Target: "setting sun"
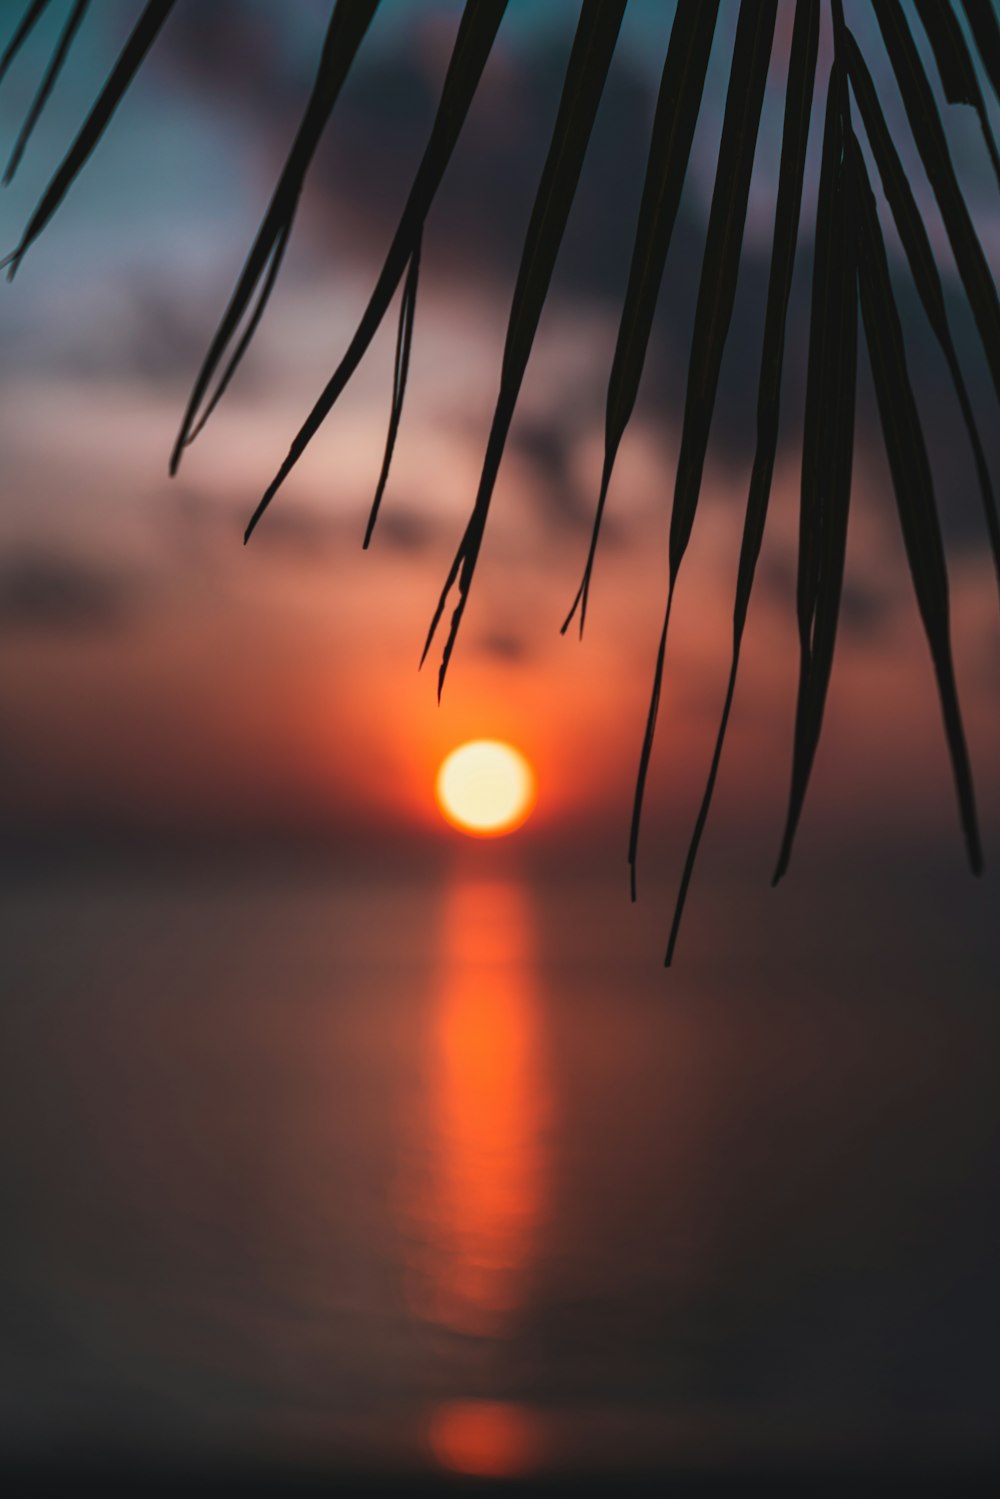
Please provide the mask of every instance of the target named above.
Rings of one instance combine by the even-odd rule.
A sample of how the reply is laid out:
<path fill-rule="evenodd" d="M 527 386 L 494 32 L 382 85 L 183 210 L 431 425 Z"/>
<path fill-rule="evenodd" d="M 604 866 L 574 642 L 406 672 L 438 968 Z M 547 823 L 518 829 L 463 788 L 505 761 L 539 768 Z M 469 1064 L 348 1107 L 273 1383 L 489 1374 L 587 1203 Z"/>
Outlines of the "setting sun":
<path fill-rule="evenodd" d="M 461 831 L 478 836 L 495 836 L 511 832 L 525 821 L 533 805 L 535 793 L 535 777 L 531 767 L 523 755 L 511 745 L 498 740 L 479 740 L 464 744 L 449 754 L 440 766 L 436 782 L 436 793 L 439 806 L 446 819 Z"/>

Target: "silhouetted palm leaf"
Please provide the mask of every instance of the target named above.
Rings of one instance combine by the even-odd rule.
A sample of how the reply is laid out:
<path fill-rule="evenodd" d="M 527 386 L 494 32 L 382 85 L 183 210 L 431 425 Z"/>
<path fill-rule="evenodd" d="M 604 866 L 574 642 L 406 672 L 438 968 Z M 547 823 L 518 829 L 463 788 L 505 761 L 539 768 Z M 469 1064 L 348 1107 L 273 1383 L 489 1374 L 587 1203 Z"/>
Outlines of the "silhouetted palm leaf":
<path fill-rule="evenodd" d="M 481 480 L 471 515 L 435 610 L 421 660 L 426 656 L 453 584 L 458 586 L 459 596 L 444 645 L 437 686 L 440 695 L 471 585 L 503 449 L 563 235 L 624 12 L 626 0 L 583 0 L 554 130 L 530 220 L 513 299 L 502 364 L 500 391 L 489 435 Z"/>
<path fill-rule="evenodd" d="M 383 462 L 363 541 L 363 548 L 369 546 L 389 474 L 392 456 L 401 418 L 411 351 L 421 252 L 421 236 L 419 232 L 412 254 L 401 303 L 395 360 L 392 405 Z"/>
<path fill-rule="evenodd" d="M 718 0 L 679 0 L 661 79 L 627 287 L 608 387 L 604 463 L 592 537 L 580 588 L 562 628 L 564 634 L 579 607 L 581 636 L 584 625 L 589 588 L 604 509 L 617 451 L 634 407 L 652 328 L 653 317 L 680 201 L 701 100 L 718 11 Z"/>
<path fill-rule="evenodd" d="M 848 141 L 847 170 L 853 203 L 857 212 L 861 305 L 877 400 L 911 575 L 935 670 L 951 756 L 970 863 L 976 873 L 982 869 L 982 860 L 971 776 L 957 696 L 950 648 L 947 574 L 931 474 L 918 413 L 907 370 L 902 330 L 895 304 L 877 212 L 860 149 L 852 136 Z"/>
<path fill-rule="evenodd" d="M 0 265 L 8 268 L 8 276 L 12 278 L 26 250 L 46 226 L 87 159 L 96 146 L 172 8 L 175 0 L 149 0 L 119 57 L 112 72 L 63 162 L 47 188 L 16 249 Z"/>
<path fill-rule="evenodd" d="M 15 143 L 3 177 L 4 186 L 9 184 L 15 175 L 27 143 L 51 93 L 73 41 L 87 11 L 89 0 L 75 0 L 74 4 L 48 68 Z"/>
<path fill-rule="evenodd" d="M 197 435 L 221 398 L 255 332 L 274 286 L 288 242 L 302 188 L 321 136 L 358 49 L 377 8 L 378 0 L 337 0 L 324 42 L 313 91 L 273 196 L 238 283 L 197 378 L 171 458 L 171 473 L 176 472 L 183 448 Z M 199 410 L 215 373 L 246 312 L 255 291 L 266 271 L 264 283 L 246 328 L 199 420 Z"/>
<path fill-rule="evenodd" d="M 957 181 L 933 96 L 898 0 L 873 0 L 873 8 L 895 73 L 913 135 L 936 198 L 985 351 L 997 393 L 1000 399 L 1000 305 L 988 266 Z"/>
<path fill-rule="evenodd" d="M 778 443 L 780 402 L 787 310 L 793 275 L 818 48 L 820 17 L 819 0 L 799 0 L 791 44 L 771 262 L 758 393 L 757 437 L 742 540 L 734 610 L 732 659 L 722 714 L 707 783 L 684 866 L 667 947 L 666 964 L 672 961 L 687 895 L 714 790 L 733 700 L 750 597 L 765 526 Z"/>
<path fill-rule="evenodd" d="M 1000 526 L 988 465 L 948 322 L 942 286 L 929 239 L 904 170 L 888 130 L 873 83 L 853 35 L 845 28 L 843 46 L 852 88 L 860 108 L 864 125 L 913 278 L 929 321 L 945 357 L 957 395 L 973 451 L 998 583 L 1000 587 Z"/>
<path fill-rule="evenodd" d="M 996 96 L 1000 100 L 1000 31 L 991 0 L 960 0 L 982 61 Z"/>
<path fill-rule="evenodd" d="M 346 353 L 296 437 L 285 460 L 250 519 L 244 538 L 248 540 L 259 520 L 352 377 L 381 324 L 393 296 L 417 248 L 428 213 L 455 146 L 505 12 L 507 0 L 468 0 L 459 29 L 430 137 L 380 277 Z"/>
<path fill-rule="evenodd" d="M 694 523 L 722 359 L 733 307 L 752 168 L 777 11 L 775 0 L 763 0 L 757 5 L 743 5 L 740 12 L 696 308 L 681 440 L 669 534 L 669 585 L 633 807 L 629 852 L 632 894 L 635 898 L 637 845 L 643 798 L 658 710 L 670 617 L 676 582 Z"/>
<path fill-rule="evenodd" d="M 48 5 L 49 0 L 31 0 L 11 40 L 0 59 L 0 81 L 2 81 L 11 64 L 37 22 L 41 17 Z"/>
<path fill-rule="evenodd" d="M 989 122 L 984 99 L 961 27 L 950 7 L 934 0 L 916 0 L 918 14 L 931 45 L 945 94 L 949 102 L 969 105 L 975 109 L 995 173 L 1000 181 L 1000 159 Z"/>
<path fill-rule="evenodd" d="M 999 582 L 1000 531 L 989 468 L 948 320 L 935 254 L 862 54 L 834 0 L 835 49 L 828 80 L 821 171 L 813 239 L 813 282 L 803 442 L 797 599 L 801 658 L 789 808 L 775 879 L 786 869 L 819 739 L 833 660 L 844 568 L 854 431 L 858 294 L 907 557 L 936 675 L 970 863 L 981 865 L 971 780 L 950 655 L 946 569 L 930 469 L 910 380 L 878 214 L 850 117 L 850 85 L 918 294 L 945 358 L 972 448 Z M 634 894 L 636 843 L 663 673 L 671 605 L 697 511 L 716 393 L 738 277 L 749 186 L 777 10 L 776 0 L 741 0 L 695 318 L 669 536 L 667 597 L 628 844 Z M 613 54 L 626 0 L 583 0 L 555 126 L 527 231 L 512 303 L 497 399 L 478 490 L 429 631 L 425 655 L 454 586 L 459 590 L 438 673 L 443 684 L 478 559 L 499 466 Z M 703 96 L 719 0 L 678 0 L 660 84 L 607 398 L 603 468 L 583 579 L 563 630 L 579 609 L 581 632 L 615 457 L 634 408 Z M 713 758 L 682 876 L 667 952 L 670 961 L 717 775 L 730 712 L 776 458 L 787 308 L 796 254 L 821 15 L 818 0 L 796 0 L 757 404 L 757 434 L 736 584 L 731 667 Z M 247 538 L 355 373 L 403 282 L 386 447 L 364 540 L 368 545 L 382 500 L 402 412 L 413 336 L 422 233 L 497 37 L 507 0 L 467 0 L 430 135 L 379 277 L 350 343 L 249 521 Z M 278 274 L 317 144 L 365 37 L 378 0 L 336 0 L 301 123 L 249 255 L 195 383 L 171 460 L 172 469 L 218 403 L 258 326 Z M 1000 308 L 992 276 L 961 191 L 931 88 L 899 0 L 872 0 L 915 146 L 937 201 L 996 391 L 1000 395 Z M 98 141 L 172 8 L 172 0 L 149 0 L 75 141 L 6 262 L 11 271 L 51 218 Z M 947 99 L 975 108 L 998 181 L 1000 162 L 972 55 L 953 0 L 915 0 Z M 75 0 L 10 157 L 11 176 L 82 22 L 87 0 Z M 965 21 L 994 92 L 1000 97 L 1000 28 L 985 0 L 959 0 Z M 47 7 L 47 0 L 31 0 L 0 60 L 0 80 Z"/>
<path fill-rule="evenodd" d="M 802 465 L 797 596 L 800 649 L 800 673 L 788 817 L 773 881 L 776 885 L 786 871 L 818 743 L 833 659 L 843 578 L 852 467 L 856 379 L 857 327 L 856 233 L 845 160 L 847 92 L 843 65 L 837 58 L 830 74 L 818 200 Z"/>

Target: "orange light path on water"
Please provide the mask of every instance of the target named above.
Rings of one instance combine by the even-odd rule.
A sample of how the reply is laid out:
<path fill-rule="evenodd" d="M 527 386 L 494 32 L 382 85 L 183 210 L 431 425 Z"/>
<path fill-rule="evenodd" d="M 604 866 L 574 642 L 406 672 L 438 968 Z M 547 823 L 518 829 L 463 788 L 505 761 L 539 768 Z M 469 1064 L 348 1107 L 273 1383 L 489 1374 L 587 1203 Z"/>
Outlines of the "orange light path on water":
<path fill-rule="evenodd" d="M 546 1207 L 548 1091 L 535 974 L 535 944 L 526 892 L 514 882 L 457 883 L 448 893 L 444 914 L 441 976 L 429 1026 L 425 1169 L 408 1181 L 402 1203 L 410 1247 L 407 1286 L 411 1308 L 421 1319 L 470 1339 L 504 1340 L 528 1297 L 536 1244 Z M 508 1478 L 535 1469 L 544 1456 L 542 1423 L 531 1411 L 512 1403 L 457 1395 L 432 1407 L 425 1428 L 426 1445 L 437 1465 L 457 1473 Z"/>
<path fill-rule="evenodd" d="M 540 1420 L 529 1409 L 506 1402 L 479 1400 L 446 1402 L 435 1408 L 428 1423 L 428 1442 L 434 1457 L 442 1467 L 452 1472 L 476 1477 L 503 1478 L 521 1477 L 536 1468 L 545 1451 L 545 1442 Z"/>

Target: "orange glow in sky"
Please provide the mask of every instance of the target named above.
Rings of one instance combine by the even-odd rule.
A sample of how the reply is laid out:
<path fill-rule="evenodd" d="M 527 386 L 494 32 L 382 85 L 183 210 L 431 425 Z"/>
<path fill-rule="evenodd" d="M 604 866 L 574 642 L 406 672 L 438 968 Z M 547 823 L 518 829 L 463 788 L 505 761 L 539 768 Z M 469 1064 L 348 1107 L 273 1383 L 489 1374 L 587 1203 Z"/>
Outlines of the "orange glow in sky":
<path fill-rule="evenodd" d="M 478 740 L 464 744 L 447 756 L 440 766 L 436 782 L 436 793 L 439 806 L 446 819 L 462 831 L 477 836 L 496 836 L 511 832 L 523 823 L 531 811 L 535 794 L 535 778 L 531 766 L 520 752 L 506 742 L 495 740 Z"/>

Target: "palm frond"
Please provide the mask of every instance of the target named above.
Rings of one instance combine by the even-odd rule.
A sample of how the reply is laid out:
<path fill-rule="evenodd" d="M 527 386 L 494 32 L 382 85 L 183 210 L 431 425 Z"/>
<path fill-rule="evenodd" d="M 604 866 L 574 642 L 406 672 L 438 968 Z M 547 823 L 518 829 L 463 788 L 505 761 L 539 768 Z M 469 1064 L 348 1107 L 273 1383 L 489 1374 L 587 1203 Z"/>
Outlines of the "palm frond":
<path fill-rule="evenodd" d="M 473 509 L 432 618 L 421 661 L 425 659 L 453 586 L 457 585 L 459 597 L 449 625 L 438 676 L 438 692 L 440 696 L 466 604 L 482 541 L 489 507 L 507 435 L 562 239 L 625 9 L 626 0 L 584 0 L 567 69 L 558 114 L 529 223 L 510 314 L 502 365 L 500 390 L 489 435 L 482 474 Z"/>
<path fill-rule="evenodd" d="M 962 7 L 975 41 L 981 60 L 989 78 L 995 95 L 1000 100 L 1000 29 L 991 0 L 961 0 Z"/>
<path fill-rule="evenodd" d="M 16 249 L 0 263 L 0 268 L 8 268 L 8 276 L 11 280 L 26 251 L 50 221 L 78 174 L 98 143 L 174 5 L 174 0 L 149 0 L 124 47 L 107 81 L 70 149 L 42 197 Z"/>
<path fill-rule="evenodd" d="M 49 0 L 30 0 L 24 15 L 8 45 L 0 58 L 0 81 L 1 83 L 13 61 L 49 4 Z"/>
<path fill-rule="evenodd" d="M 378 330 L 394 294 L 413 257 L 434 198 L 460 134 L 505 12 L 507 0 L 467 0 L 444 82 L 430 138 L 377 283 L 347 351 L 290 447 L 289 453 L 252 514 L 243 539 L 247 541 L 280 487 L 286 480 L 351 379 Z"/>
<path fill-rule="evenodd" d="M 857 323 L 856 240 L 853 207 L 848 189 L 845 158 L 847 94 L 845 72 L 839 58 L 833 64 L 829 80 L 817 214 L 802 463 L 797 604 L 800 644 L 800 672 L 794 736 L 791 787 L 785 830 L 772 883 L 776 884 L 786 872 L 819 740 L 834 653 L 843 579 L 852 468 L 856 383 Z"/>
<path fill-rule="evenodd" d="M 901 93 L 914 140 L 941 212 L 958 270 L 976 322 L 997 393 L 1000 399 L 1000 305 L 990 271 L 956 177 L 932 91 L 898 0 L 873 0 L 873 7 Z"/>
<path fill-rule="evenodd" d="M 771 261 L 758 392 L 757 437 L 742 538 L 734 610 L 732 658 L 721 718 L 706 786 L 687 853 L 675 905 L 665 960 L 668 966 L 672 962 L 691 879 L 712 800 L 733 701 L 751 593 L 764 532 L 777 451 L 786 320 L 794 267 L 820 30 L 819 0 L 797 0 L 789 64 Z"/>
<path fill-rule="evenodd" d="M 695 519 L 721 366 L 735 295 L 751 176 L 777 11 L 776 0 L 760 0 L 760 4 L 744 4 L 740 11 L 702 267 L 691 347 L 681 442 L 670 523 L 668 592 L 633 806 L 629 856 L 632 897 L 636 896 L 636 861 L 641 812 L 658 711 L 670 617 L 677 579 Z"/>
<path fill-rule="evenodd" d="M 928 232 L 859 44 L 833 0 L 834 52 L 829 74 L 815 224 L 800 498 L 797 604 L 800 664 L 789 803 L 774 882 L 787 868 L 817 750 L 834 656 L 845 560 L 854 437 L 859 303 L 907 561 L 930 650 L 970 864 L 982 867 L 972 783 L 951 657 L 947 574 L 933 481 L 910 375 L 878 211 L 850 112 L 854 99 L 915 288 L 950 372 L 973 456 L 999 586 L 1000 523 L 989 465 L 949 321 L 942 277 Z M 633 896 L 639 828 L 663 678 L 670 617 L 679 571 L 693 531 L 742 255 L 749 188 L 777 18 L 777 0 L 741 0 L 696 305 L 667 549 L 667 596 L 638 771 L 628 848 Z M 457 587 L 437 680 L 440 694 L 473 582 L 498 472 L 610 68 L 627 0 L 583 0 L 554 126 L 526 233 L 511 305 L 497 396 L 478 488 L 427 635 L 424 657 Z M 606 401 L 603 465 L 583 577 L 562 631 L 577 614 L 583 631 L 599 536 L 617 455 L 636 402 L 702 104 L 720 0 L 678 0 L 661 76 Z M 665 957 L 671 961 L 721 762 L 776 461 L 788 307 L 797 250 L 822 13 L 819 0 L 795 0 L 757 401 L 757 429 L 736 581 L 729 677 L 708 777 L 684 863 Z M 424 229 L 506 14 L 506 0 L 466 0 L 429 137 L 373 291 L 346 349 L 249 520 L 248 538 L 352 378 L 402 286 L 386 444 L 363 544 L 370 541 L 386 488 L 403 409 L 414 329 Z M 367 34 L 379 0 L 335 0 L 301 121 L 238 280 L 197 375 L 171 457 L 172 472 L 223 396 L 260 323 L 279 273 L 316 150 Z M 993 277 L 961 189 L 930 83 L 899 0 L 871 0 L 915 146 L 938 206 L 997 395 L 1000 391 L 1000 309 Z M 991 3 L 956 0 L 914 0 L 947 100 L 974 108 L 999 183 L 1000 159 L 965 26 L 995 93 L 1000 97 L 1000 29 Z M 148 0 L 95 102 L 6 262 L 10 274 L 52 218 L 99 140 L 172 10 L 173 0 Z M 85 17 L 89 0 L 74 0 L 8 161 L 6 181 L 13 175 Z M 45 12 L 48 0 L 30 0 L 0 60 L 1 80 Z"/>
<path fill-rule="evenodd" d="M 87 11 L 89 0 L 75 0 L 74 4 L 38 91 L 16 140 L 3 177 L 3 182 L 6 186 L 13 180 L 27 144 L 51 94 L 76 35 Z"/>
<path fill-rule="evenodd" d="M 193 441 L 222 397 L 257 328 L 275 284 L 288 243 L 303 185 L 321 136 L 333 110 L 349 70 L 377 8 L 378 0 L 337 0 L 332 13 L 310 99 L 270 203 L 239 280 L 195 382 L 170 461 L 171 473 L 177 472 L 183 448 Z M 211 396 L 206 396 L 212 380 L 263 277 L 263 284 L 245 329 Z"/>
<path fill-rule="evenodd" d="M 957 396 L 974 458 L 997 580 L 1000 589 L 1000 521 L 986 457 L 950 328 L 942 285 L 928 235 L 883 114 L 873 81 L 853 34 L 845 26 L 842 44 L 852 87 L 882 183 L 915 284 L 929 322 L 945 358 Z"/>
<path fill-rule="evenodd" d="M 410 261 L 401 302 L 394 370 L 393 393 L 389 425 L 383 461 L 363 540 L 363 548 L 369 546 L 388 479 L 395 443 L 402 414 L 412 343 L 419 275 L 422 237 L 419 231 Z"/>
<path fill-rule="evenodd" d="M 653 318 L 676 219 L 702 97 L 720 0 L 678 0 L 658 94 L 628 280 L 607 392 L 605 450 L 599 497 L 582 582 L 561 630 L 565 633 L 579 608 L 581 636 L 584 627 L 589 588 L 607 496 L 617 452 L 634 407 L 653 324 Z"/>
<path fill-rule="evenodd" d="M 916 0 L 917 11 L 931 46 L 945 95 L 949 102 L 968 105 L 976 111 L 986 146 L 997 178 L 1000 183 L 1000 161 L 979 82 L 960 24 L 950 7 L 930 0 Z"/>
<path fill-rule="evenodd" d="M 852 135 L 847 140 L 847 172 L 858 219 L 859 277 L 861 308 L 880 416 L 910 571 L 932 658 L 941 703 L 970 865 L 975 873 L 981 872 L 982 860 L 971 774 L 957 695 L 949 636 L 948 581 L 932 478 L 919 416 L 908 373 L 902 329 L 897 311 L 875 203 L 860 149 Z"/>

